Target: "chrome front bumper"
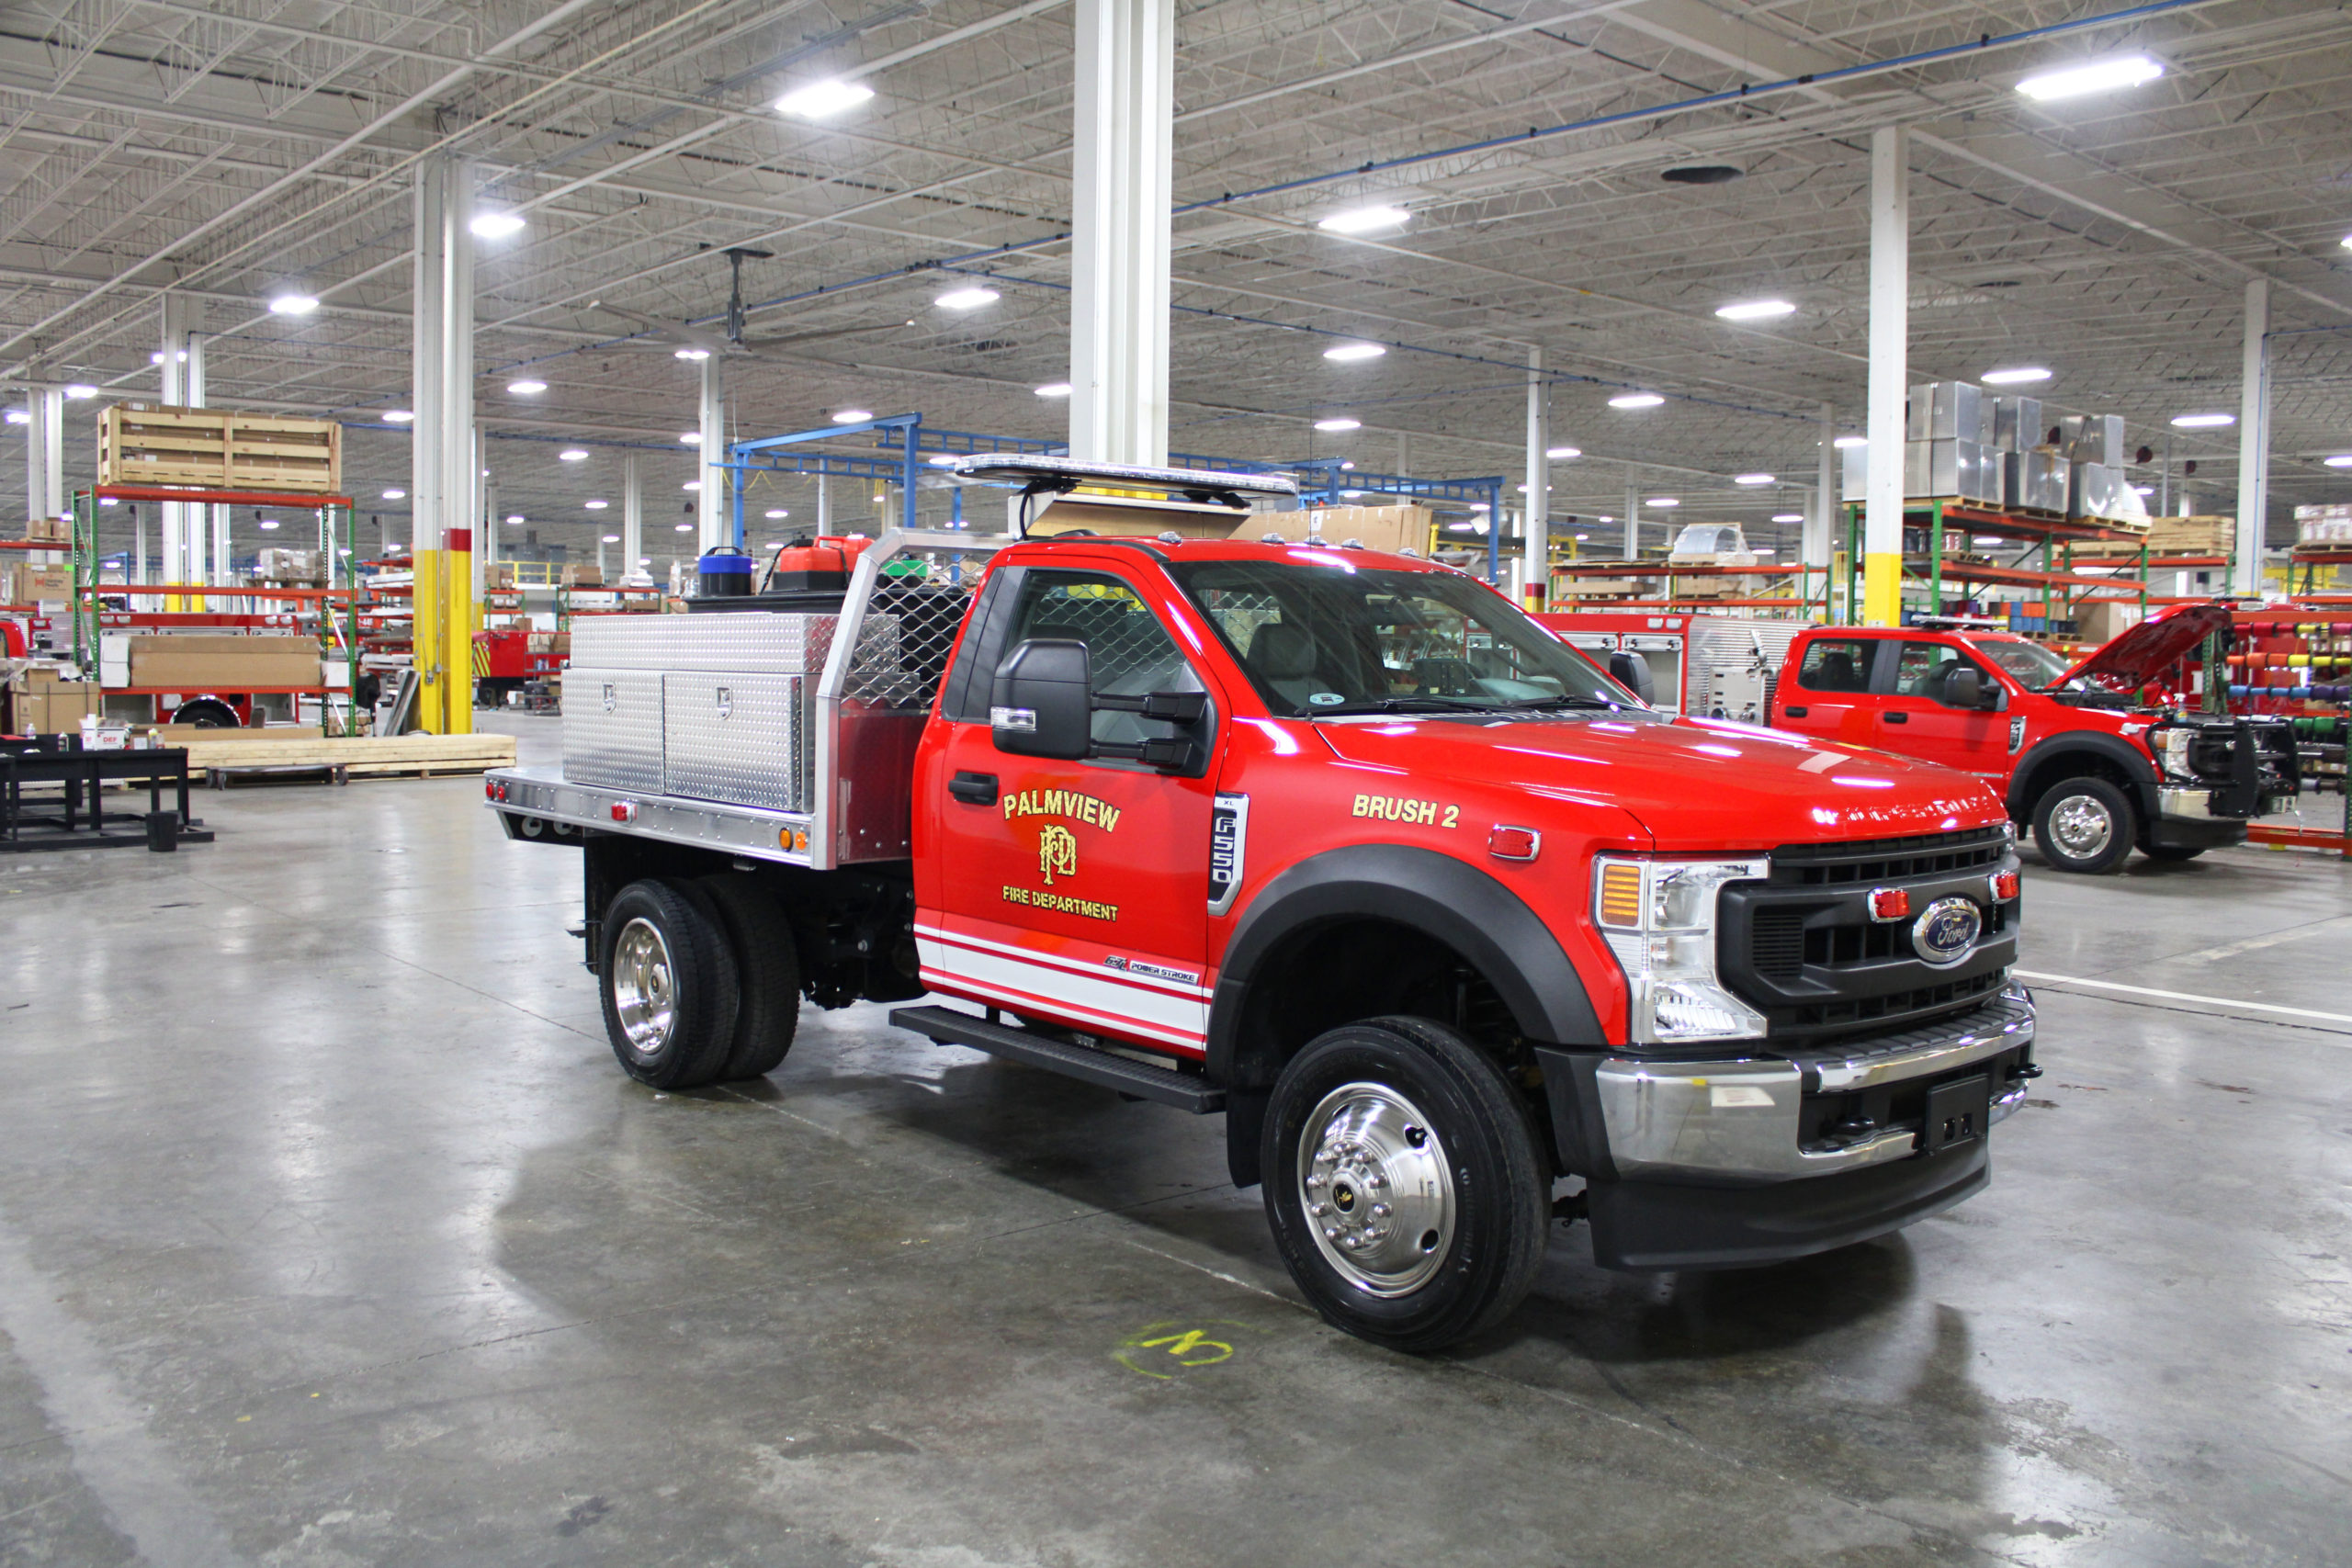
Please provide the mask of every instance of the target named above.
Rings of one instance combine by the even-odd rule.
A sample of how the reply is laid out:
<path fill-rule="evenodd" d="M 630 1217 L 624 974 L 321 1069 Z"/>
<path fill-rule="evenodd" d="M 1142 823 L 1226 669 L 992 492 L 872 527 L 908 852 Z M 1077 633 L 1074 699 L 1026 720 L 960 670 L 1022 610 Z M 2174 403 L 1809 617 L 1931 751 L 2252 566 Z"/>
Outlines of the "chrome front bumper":
<path fill-rule="evenodd" d="M 2023 987 L 2012 984 L 1993 1001 L 1953 1021 L 1871 1042 L 1868 1051 L 1826 1050 L 1709 1062 L 1653 1062 L 1611 1057 L 1599 1063 L 1595 1078 L 1610 1160 L 1620 1177 L 1758 1183 L 1782 1181 L 1838 1173 L 1910 1157 L 1919 1146 L 1917 1128 L 1891 1127 L 1860 1141 L 1808 1145 L 1801 1142 L 1801 1110 L 1807 1092 L 1845 1093 L 1950 1072 L 2030 1043 L 2034 1033 L 2033 1003 Z M 2025 1098 L 2023 1083 L 1996 1086 L 1990 1121 L 2003 1121 Z"/>

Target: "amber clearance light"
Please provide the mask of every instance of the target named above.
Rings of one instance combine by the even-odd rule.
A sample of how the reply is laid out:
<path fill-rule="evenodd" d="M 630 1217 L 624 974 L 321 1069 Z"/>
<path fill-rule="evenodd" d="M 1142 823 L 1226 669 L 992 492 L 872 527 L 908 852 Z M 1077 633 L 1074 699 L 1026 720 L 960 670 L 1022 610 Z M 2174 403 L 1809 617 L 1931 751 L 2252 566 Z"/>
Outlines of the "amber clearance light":
<path fill-rule="evenodd" d="M 1642 919 L 1642 874 L 1639 865 L 1620 863 L 1603 864 L 1600 872 L 1599 903 L 1600 922 L 1605 926 L 1638 928 Z"/>

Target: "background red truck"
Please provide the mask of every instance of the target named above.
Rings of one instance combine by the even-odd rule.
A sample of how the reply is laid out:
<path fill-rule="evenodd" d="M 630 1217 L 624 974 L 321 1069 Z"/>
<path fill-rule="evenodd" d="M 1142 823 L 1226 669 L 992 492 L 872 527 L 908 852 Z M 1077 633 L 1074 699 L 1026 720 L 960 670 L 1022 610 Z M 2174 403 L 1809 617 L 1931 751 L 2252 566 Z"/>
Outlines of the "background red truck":
<path fill-rule="evenodd" d="M 988 457 L 961 470 L 1050 491 L 1087 479 L 1191 497 L 1176 508 L 1089 495 L 1089 509 L 1133 508 L 1138 537 L 887 533 L 860 557 L 838 597 L 795 591 L 576 626 L 561 772 L 494 772 L 486 788 L 513 839 L 584 851 L 584 942 L 620 1064 L 644 1083 L 678 1089 L 767 1072 L 790 1046 L 798 1005 L 952 998 L 893 1012 L 901 1027 L 1195 1112 L 1223 1111 L 1236 1184 L 1262 1184 L 1269 1222 L 1298 1287 L 1334 1325 L 1397 1348 L 1431 1349 L 1498 1320 L 1531 1286 L 1554 1219 L 1589 1216 L 1598 1259 L 1632 1269 L 1723 1267 L 1784 1259 L 1884 1233 L 1966 1199 L 1988 1181 L 1987 1134 L 2035 1077 L 2031 1000 L 2012 980 L 2019 904 L 2013 829 L 1991 792 L 1949 771 L 1647 709 L 1481 581 L 1430 562 L 1355 548 L 1193 538 L 1152 530 L 1291 481 Z"/>
<path fill-rule="evenodd" d="M 2152 617 L 2077 662 L 2008 633 L 1948 623 L 1895 628 L 1808 627 L 1791 643 L 1773 691 L 1770 724 L 1798 734 L 1902 754 L 1971 773 L 1993 787 L 2054 869 L 2092 874 L 2117 870 L 2135 846 L 2155 859 L 2181 860 L 2244 840 L 2247 819 L 2292 803 L 2299 774 L 2291 727 L 2280 719 L 2194 711 L 2162 683 L 2210 637 L 2228 638 L 2232 615 L 2224 605 L 2191 604 Z"/>

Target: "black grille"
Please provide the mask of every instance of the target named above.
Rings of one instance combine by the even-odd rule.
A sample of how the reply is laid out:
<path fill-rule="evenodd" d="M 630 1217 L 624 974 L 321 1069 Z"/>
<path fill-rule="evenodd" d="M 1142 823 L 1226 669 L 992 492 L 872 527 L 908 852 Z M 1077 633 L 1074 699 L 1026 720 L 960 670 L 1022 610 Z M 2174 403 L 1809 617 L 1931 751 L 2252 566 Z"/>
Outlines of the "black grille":
<path fill-rule="evenodd" d="M 1751 954 L 1757 970 L 1770 978 L 1784 980 L 1796 978 L 1805 959 L 1806 939 L 1804 909 L 1781 908 L 1759 910 L 1755 919 L 1751 942 Z"/>
<path fill-rule="evenodd" d="M 1782 1018 L 1797 1031 L 1817 1031 L 1854 1026 L 1887 1019 L 1901 1018 L 1962 1003 L 1985 999 L 2004 983 L 2007 971 L 1997 970 L 1974 977 L 1872 997 L 1852 998 L 1774 1010 L 1776 1023 Z"/>
<path fill-rule="evenodd" d="M 1860 884 L 1874 885 L 1919 877 L 1937 876 L 1997 865 L 2008 852 L 2009 837 L 2006 827 L 1996 825 L 1978 829 L 1855 842 L 1785 846 L 1772 852 L 1772 885 L 1800 886 L 1835 886 Z"/>

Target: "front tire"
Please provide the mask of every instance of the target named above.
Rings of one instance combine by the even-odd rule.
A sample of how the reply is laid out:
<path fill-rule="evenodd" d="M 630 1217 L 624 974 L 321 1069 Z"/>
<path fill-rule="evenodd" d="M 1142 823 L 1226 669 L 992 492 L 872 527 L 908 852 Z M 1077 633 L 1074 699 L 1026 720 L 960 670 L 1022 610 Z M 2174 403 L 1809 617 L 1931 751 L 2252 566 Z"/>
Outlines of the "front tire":
<path fill-rule="evenodd" d="M 2033 811 L 2032 830 L 2037 846 L 2053 869 L 2088 874 L 2106 874 L 2119 869 L 2129 855 L 2138 834 L 2137 814 L 2123 791 L 2107 780 L 2086 776 L 2063 780 L 2045 792 Z"/>
<path fill-rule="evenodd" d="M 1270 1097 L 1261 1150 L 1269 1223 L 1294 1280 L 1329 1323 L 1360 1337 L 1407 1352 L 1431 1352 L 1498 1323 L 1526 1296 L 1543 1259 L 1549 1223 L 1549 1184 L 1523 1102 L 1497 1063 L 1458 1033 L 1425 1019 L 1386 1017 L 1344 1025 L 1314 1039 L 1285 1066 Z"/>
<path fill-rule="evenodd" d="M 599 987 L 609 1041 L 623 1069 L 640 1082 L 662 1090 L 697 1088 L 718 1080 L 729 1058 L 738 1010 L 738 977 L 727 938 L 709 898 L 694 886 L 647 878 L 626 886 L 606 908 L 601 930 Z"/>

